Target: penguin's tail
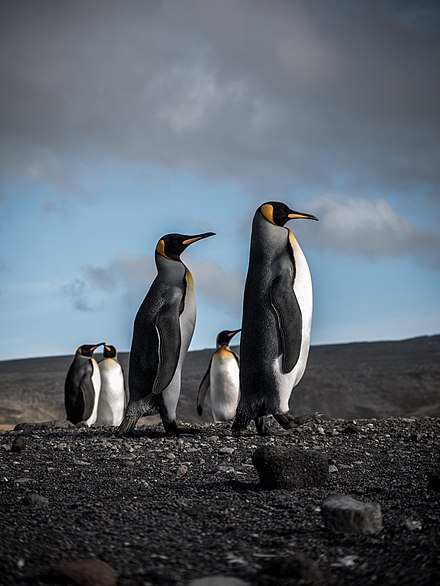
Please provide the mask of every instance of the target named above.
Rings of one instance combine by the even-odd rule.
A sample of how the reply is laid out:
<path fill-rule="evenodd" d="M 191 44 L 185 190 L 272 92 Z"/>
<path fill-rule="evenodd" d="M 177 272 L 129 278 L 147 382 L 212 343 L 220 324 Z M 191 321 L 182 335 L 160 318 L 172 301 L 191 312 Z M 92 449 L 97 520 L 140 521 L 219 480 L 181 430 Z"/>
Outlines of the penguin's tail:
<path fill-rule="evenodd" d="M 116 435 L 120 436 L 125 435 L 132 433 L 134 429 L 138 419 L 138 417 L 134 416 L 125 416 L 123 420 L 116 431 Z"/>

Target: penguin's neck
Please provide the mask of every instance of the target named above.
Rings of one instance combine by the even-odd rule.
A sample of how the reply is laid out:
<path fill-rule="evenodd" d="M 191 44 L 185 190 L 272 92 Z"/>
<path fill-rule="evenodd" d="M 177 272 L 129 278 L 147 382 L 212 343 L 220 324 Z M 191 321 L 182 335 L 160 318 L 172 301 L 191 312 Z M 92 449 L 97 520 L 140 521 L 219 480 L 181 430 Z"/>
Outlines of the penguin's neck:
<path fill-rule="evenodd" d="M 288 240 L 288 236 L 289 232 L 287 228 L 275 225 L 266 220 L 258 211 L 254 218 L 252 227 L 251 248 L 252 253 L 256 255 L 255 258 L 262 257 L 268 260 L 274 259 L 281 253 L 285 251 L 286 244 Z"/>
<path fill-rule="evenodd" d="M 160 254 L 156 252 L 155 257 L 156 266 L 159 274 L 170 283 L 181 283 L 185 276 L 185 272 L 187 269 L 183 262 L 180 259 L 176 260 L 165 257 Z"/>

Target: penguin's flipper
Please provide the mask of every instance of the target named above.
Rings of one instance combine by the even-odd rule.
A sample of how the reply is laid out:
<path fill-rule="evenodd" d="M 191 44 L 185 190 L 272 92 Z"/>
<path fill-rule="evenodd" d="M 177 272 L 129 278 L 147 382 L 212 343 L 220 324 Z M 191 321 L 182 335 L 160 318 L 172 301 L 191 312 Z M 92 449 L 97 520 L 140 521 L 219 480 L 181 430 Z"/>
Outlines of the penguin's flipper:
<path fill-rule="evenodd" d="M 95 400 L 95 392 L 92 381 L 89 374 L 86 375 L 81 378 L 80 385 L 79 385 L 84 404 L 84 408 L 82 418 L 83 421 L 87 421 L 92 414 L 93 409 Z"/>
<path fill-rule="evenodd" d="M 176 309 L 176 304 L 170 304 L 163 307 L 157 316 L 155 325 L 158 338 L 158 362 L 157 371 L 152 390 L 153 394 L 160 394 L 170 383 L 175 373 L 179 359 L 181 344 L 181 337 L 178 307 Z"/>
<path fill-rule="evenodd" d="M 240 365 L 240 359 L 238 355 L 234 352 L 231 349 L 231 352 L 233 355 L 238 365 L 239 367 Z"/>
<path fill-rule="evenodd" d="M 203 406 L 206 394 L 210 387 L 210 372 L 212 360 L 212 355 L 207 369 L 204 375 L 200 384 L 197 397 L 197 411 L 200 417 L 203 412 Z"/>
<path fill-rule="evenodd" d="M 271 303 L 277 315 L 278 327 L 281 340 L 282 350 L 282 367 L 284 372 L 288 373 L 292 371 L 298 360 L 300 353 L 302 337 L 302 316 L 300 307 L 293 288 L 292 280 L 289 274 L 281 273 L 272 281 L 271 296 Z"/>
<path fill-rule="evenodd" d="M 123 369 L 121 365 L 121 369 L 124 385 L 124 413 L 129 401 L 129 392 L 124 369 Z"/>

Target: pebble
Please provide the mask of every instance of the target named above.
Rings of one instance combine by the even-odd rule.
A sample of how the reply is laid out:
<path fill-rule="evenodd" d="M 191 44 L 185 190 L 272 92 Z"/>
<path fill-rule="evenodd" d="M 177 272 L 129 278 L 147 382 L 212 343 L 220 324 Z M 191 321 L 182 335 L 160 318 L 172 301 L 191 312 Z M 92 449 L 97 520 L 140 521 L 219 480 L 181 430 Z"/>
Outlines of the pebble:
<path fill-rule="evenodd" d="M 170 453 L 167 453 L 165 457 L 170 460 L 175 460 L 176 457 L 174 453 L 168 452 Z"/>
<path fill-rule="evenodd" d="M 420 520 L 412 518 L 407 518 L 404 523 L 407 529 L 411 531 L 418 531 L 422 529 L 422 524 Z"/>
<path fill-rule="evenodd" d="M 330 465 L 329 466 L 329 473 L 337 473 L 339 470 L 337 466 L 333 464 L 332 464 Z"/>
<path fill-rule="evenodd" d="M 14 452 L 21 452 L 25 450 L 27 446 L 27 442 L 25 437 L 20 436 L 16 436 L 11 446 L 11 451 Z"/>
<path fill-rule="evenodd" d="M 295 489 L 316 486 L 322 486 L 328 478 L 329 470 L 327 457 L 321 453 L 310 450 L 306 451 L 295 447 L 288 448 L 271 445 L 258 448 L 252 456 L 252 461 L 258 473 L 260 481 L 262 487 L 268 489 Z"/>
<path fill-rule="evenodd" d="M 177 476 L 182 476 L 188 473 L 188 466 L 184 464 L 182 464 L 177 468 L 176 473 Z"/>
<path fill-rule="evenodd" d="M 382 531 L 382 517 L 380 505 L 376 503 L 364 502 L 358 501 L 347 495 L 333 495 L 322 501 L 321 506 L 322 515 L 327 529 L 333 533 L 356 534 L 374 534 Z"/>
<path fill-rule="evenodd" d="M 26 505 L 37 506 L 47 506 L 49 505 L 49 501 L 50 500 L 45 497 L 36 493 L 30 493 L 23 498 L 22 503 L 22 504 Z"/>
<path fill-rule="evenodd" d="M 77 586 L 117 586 L 118 578 L 117 572 L 107 563 L 97 559 L 79 559 L 66 564 L 57 566 L 51 569 L 42 576 L 46 582 L 53 583 L 71 584 Z"/>
<path fill-rule="evenodd" d="M 223 447 L 219 449 L 219 453 L 221 454 L 225 454 L 230 455 L 234 453 L 235 449 L 236 448 L 227 447 Z"/>

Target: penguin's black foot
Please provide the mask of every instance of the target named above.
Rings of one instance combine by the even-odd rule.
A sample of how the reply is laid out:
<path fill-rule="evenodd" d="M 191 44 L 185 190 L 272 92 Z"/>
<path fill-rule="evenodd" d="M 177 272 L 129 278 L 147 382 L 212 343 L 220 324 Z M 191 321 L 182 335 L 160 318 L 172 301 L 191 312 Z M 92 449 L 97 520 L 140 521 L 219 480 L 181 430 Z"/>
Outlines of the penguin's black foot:
<path fill-rule="evenodd" d="M 170 436 L 177 435 L 178 435 L 180 430 L 179 429 L 177 425 L 176 421 L 162 421 L 162 423 L 164 427 L 166 435 Z"/>
<path fill-rule="evenodd" d="M 131 416 L 126 416 L 123 420 L 119 427 L 116 429 L 115 434 L 118 436 L 131 435 L 135 435 L 134 429 L 138 419 L 139 418 Z"/>
<path fill-rule="evenodd" d="M 268 428 L 267 423 L 266 417 L 262 416 L 260 417 L 256 417 L 254 421 L 256 426 L 258 435 L 263 436 L 268 436 L 273 435 L 273 432 Z"/>
<path fill-rule="evenodd" d="M 236 418 L 233 423 L 231 429 L 232 433 L 237 434 L 241 433 L 243 431 L 247 428 L 248 424 L 241 421 L 238 421 L 237 418 Z"/>
<path fill-rule="evenodd" d="M 296 427 L 296 423 L 294 417 L 288 412 L 284 414 L 274 414 L 275 419 L 283 428 L 287 430 Z"/>

